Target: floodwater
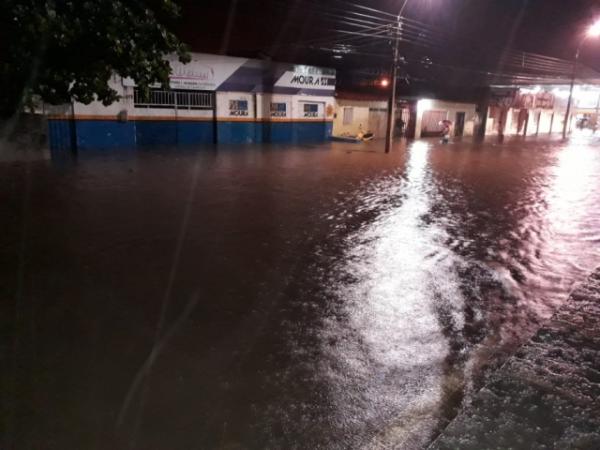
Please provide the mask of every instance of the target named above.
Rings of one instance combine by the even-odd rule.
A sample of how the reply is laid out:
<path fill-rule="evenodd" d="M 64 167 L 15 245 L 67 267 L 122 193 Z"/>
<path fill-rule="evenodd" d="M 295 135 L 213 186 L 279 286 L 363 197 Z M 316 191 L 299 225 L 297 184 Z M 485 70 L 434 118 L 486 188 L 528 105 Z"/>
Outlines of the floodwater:
<path fill-rule="evenodd" d="M 501 145 L 426 141 L 399 144 L 389 156 L 382 153 L 381 143 L 292 147 L 248 147 L 177 151 L 172 149 L 82 155 L 76 160 L 0 164 L 0 281 L 2 341 L 2 449 L 334 449 L 425 448 L 485 380 L 487 375 L 541 326 L 600 262 L 600 141 L 579 137 L 570 142 L 513 140 Z"/>

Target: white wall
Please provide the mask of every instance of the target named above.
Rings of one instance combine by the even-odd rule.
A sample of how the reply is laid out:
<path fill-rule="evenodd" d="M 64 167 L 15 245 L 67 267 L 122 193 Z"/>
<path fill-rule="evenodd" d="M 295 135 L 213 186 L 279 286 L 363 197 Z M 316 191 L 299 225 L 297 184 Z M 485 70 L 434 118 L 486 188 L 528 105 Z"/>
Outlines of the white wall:
<path fill-rule="evenodd" d="M 296 120 L 310 121 L 313 120 L 319 121 L 328 120 L 333 120 L 335 99 L 334 97 L 324 96 L 314 96 L 301 95 L 297 96 L 293 96 L 292 105 L 292 118 Z M 304 117 L 303 105 L 307 102 L 319 104 L 319 111 L 320 117 L 315 119 L 308 118 Z"/>
<path fill-rule="evenodd" d="M 133 107 L 133 88 L 124 88 L 121 78 L 113 75 L 109 81 L 109 86 L 117 92 L 121 96 L 120 100 L 108 106 L 104 106 L 102 102 L 94 101 L 88 105 L 85 105 L 81 103 L 75 103 L 73 107 L 76 116 L 100 116 L 112 119 L 115 119 L 121 111 L 126 111 L 131 114 Z"/>
<path fill-rule="evenodd" d="M 333 97 L 285 95 L 277 94 L 259 94 L 239 92 L 217 92 L 217 115 L 220 120 L 239 120 L 248 119 L 283 120 L 293 120 L 320 121 L 333 119 L 333 107 L 334 99 Z M 238 116 L 232 115 L 229 109 L 229 100 L 244 100 L 248 101 L 248 116 Z M 286 118 L 271 118 L 270 113 L 270 102 L 277 102 L 286 103 Z M 314 103 L 318 104 L 318 116 L 313 118 L 304 117 L 304 103 Z M 256 115 L 255 117 L 254 103 L 256 100 Z"/>
<path fill-rule="evenodd" d="M 254 120 L 258 119 L 275 120 L 313 120 L 318 121 L 333 120 L 334 106 L 335 101 L 334 97 L 325 96 L 289 95 L 240 92 L 216 92 L 216 115 L 221 120 Z M 149 118 L 175 118 L 180 117 L 209 120 L 213 118 L 213 110 L 185 109 L 134 107 L 134 86 L 124 86 L 120 77 L 115 76 L 110 79 L 110 85 L 121 96 L 120 100 L 108 106 L 104 106 L 101 102 L 95 101 L 87 105 L 75 103 L 73 107 L 76 116 L 112 119 L 116 119 L 121 112 L 125 111 L 129 120 Z M 248 116 L 233 115 L 230 110 L 230 100 L 246 100 L 248 104 Z M 271 118 L 270 109 L 270 102 L 281 102 L 286 103 L 286 117 L 276 118 Z M 312 118 L 304 117 L 303 105 L 306 102 L 319 104 L 318 117 Z M 65 105 L 60 108 L 51 108 L 44 104 L 42 110 L 56 114 L 71 114 L 71 105 Z"/>
<path fill-rule="evenodd" d="M 562 132 L 564 117 L 564 111 L 549 110 L 531 109 L 529 112 L 529 123 L 527 129 L 527 135 L 530 136 L 539 133 L 539 135 Z M 507 114 L 506 123 L 504 134 L 508 136 L 513 135 L 522 135 L 524 130 L 518 131 L 518 116 L 521 109 L 510 108 Z M 486 135 L 493 135 L 498 133 L 496 125 L 498 119 L 493 119 L 488 116 L 488 121 L 486 131 Z M 539 127 L 538 129 L 537 119 L 540 112 L 541 112 Z"/>
<path fill-rule="evenodd" d="M 130 86 L 123 86 L 119 77 L 113 77 L 110 82 L 110 86 L 118 92 L 121 97 L 120 100 L 108 106 L 104 106 L 101 102 L 95 101 L 87 105 L 79 103 L 74 104 L 75 115 L 81 118 L 91 117 L 111 119 L 112 120 L 116 119 L 121 112 L 126 111 L 128 120 L 142 120 L 146 118 L 170 118 L 174 119 L 178 117 L 209 120 L 213 117 L 213 112 L 209 110 L 201 110 L 165 108 L 156 108 L 134 107 L 134 87 Z"/>
<path fill-rule="evenodd" d="M 276 121 L 281 121 L 290 120 L 293 116 L 293 96 L 289 95 L 271 94 L 257 94 L 257 114 L 258 118 L 266 119 Z M 270 107 L 271 103 L 286 103 L 286 112 L 285 116 L 271 117 Z"/>
<path fill-rule="evenodd" d="M 539 126 L 539 134 L 548 134 L 550 133 L 550 129 L 552 118 L 553 111 L 551 110 L 542 110 L 541 113 Z M 538 130 L 537 126 L 535 131 L 534 129 L 534 133 L 538 131 Z"/>
<path fill-rule="evenodd" d="M 437 100 L 430 100 L 426 108 L 420 107 L 417 111 L 417 120 L 415 134 L 415 138 L 420 138 L 423 115 L 425 111 L 446 111 L 446 116 L 455 126 L 456 117 L 456 113 L 461 112 L 465 112 L 465 117 L 464 136 L 473 136 L 474 132 L 475 120 L 477 116 L 475 104 L 449 102 Z M 453 129 L 451 133 L 455 133 Z"/>
<path fill-rule="evenodd" d="M 333 131 L 334 135 L 341 135 L 345 134 L 356 135 L 360 131 L 364 132 L 367 131 L 369 120 L 369 108 L 362 106 L 341 106 L 336 109 L 336 116 L 334 120 Z M 348 124 L 344 124 L 344 110 L 349 107 L 352 111 L 352 121 Z"/>
<path fill-rule="evenodd" d="M 360 131 L 364 132 L 375 130 L 370 130 L 370 109 L 387 109 L 387 101 L 381 101 L 353 100 L 345 99 L 336 99 L 335 110 L 336 115 L 334 120 L 333 129 L 333 134 L 338 136 L 346 133 L 352 135 L 356 135 Z M 349 124 L 344 124 L 344 108 L 353 108 L 353 121 Z"/>

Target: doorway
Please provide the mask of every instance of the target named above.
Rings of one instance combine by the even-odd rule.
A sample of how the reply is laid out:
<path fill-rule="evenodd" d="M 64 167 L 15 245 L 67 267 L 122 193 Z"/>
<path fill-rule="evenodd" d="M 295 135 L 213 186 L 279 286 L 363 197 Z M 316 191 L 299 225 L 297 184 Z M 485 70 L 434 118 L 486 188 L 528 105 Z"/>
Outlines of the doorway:
<path fill-rule="evenodd" d="M 375 138 L 381 138 L 385 137 L 387 124 L 387 108 L 370 108 L 368 118 L 368 131 L 374 133 Z"/>
<path fill-rule="evenodd" d="M 421 137 L 433 137 L 440 136 L 444 128 L 443 121 L 447 120 L 448 115 L 448 111 L 435 110 L 425 111 L 423 114 L 421 126 Z"/>
<path fill-rule="evenodd" d="M 462 137 L 464 133 L 465 121 L 466 113 L 464 112 L 457 112 L 456 114 L 455 129 L 455 137 Z"/>

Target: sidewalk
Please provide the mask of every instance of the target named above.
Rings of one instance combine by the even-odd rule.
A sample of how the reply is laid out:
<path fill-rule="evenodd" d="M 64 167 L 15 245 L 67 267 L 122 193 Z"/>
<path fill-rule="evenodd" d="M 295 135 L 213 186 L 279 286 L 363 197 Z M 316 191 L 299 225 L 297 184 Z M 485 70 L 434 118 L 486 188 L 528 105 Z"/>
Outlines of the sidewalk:
<path fill-rule="evenodd" d="M 600 449 L 600 269 L 572 294 L 567 304 L 523 347 L 492 377 L 490 383 L 475 396 L 471 405 L 467 406 L 432 445 L 430 449 L 474 450 L 499 449 Z"/>

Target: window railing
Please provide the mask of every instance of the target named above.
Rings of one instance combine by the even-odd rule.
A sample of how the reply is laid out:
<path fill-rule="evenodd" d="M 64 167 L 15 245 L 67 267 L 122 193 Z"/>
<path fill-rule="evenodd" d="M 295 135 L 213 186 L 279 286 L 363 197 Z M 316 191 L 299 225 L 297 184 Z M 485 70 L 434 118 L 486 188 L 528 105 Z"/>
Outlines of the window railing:
<path fill-rule="evenodd" d="M 146 95 L 138 89 L 134 89 L 134 106 L 137 108 L 155 108 L 178 109 L 214 109 L 214 95 L 209 92 L 160 90 L 152 89 Z"/>

